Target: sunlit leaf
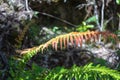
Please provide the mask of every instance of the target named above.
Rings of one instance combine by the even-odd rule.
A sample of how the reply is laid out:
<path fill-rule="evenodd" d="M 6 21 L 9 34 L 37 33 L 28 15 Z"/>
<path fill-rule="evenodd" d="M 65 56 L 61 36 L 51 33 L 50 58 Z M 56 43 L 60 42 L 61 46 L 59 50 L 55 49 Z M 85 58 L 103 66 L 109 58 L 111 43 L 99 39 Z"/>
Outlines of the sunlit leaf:
<path fill-rule="evenodd" d="M 96 16 L 93 16 L 89 18 L 84 22 L 88 23 L 92 22 L 96 22 Z"/>
<path fill-rule="evenodd" d="M 116 0 L 116 2 L 119 6 L 120 4 L 120 0 Z"/>

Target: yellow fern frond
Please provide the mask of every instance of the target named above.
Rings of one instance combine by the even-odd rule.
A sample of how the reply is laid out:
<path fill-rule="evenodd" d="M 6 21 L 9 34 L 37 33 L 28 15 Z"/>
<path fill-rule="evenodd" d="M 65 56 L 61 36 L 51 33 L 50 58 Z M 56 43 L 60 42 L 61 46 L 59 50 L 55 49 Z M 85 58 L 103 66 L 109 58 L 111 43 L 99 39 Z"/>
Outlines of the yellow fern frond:
<path fill-rule="evenodd" d="M 30 52 L 35 51 L 36 53 L 41 50 L 43 53 L 43 50 L 48 48 L 50 45 L 53 49 L 58 50 L 58 46 L 60 49 L 66 48 L 68 48 L 66 47 L 70 44 L 69 43 L 73 46 L 74 44 L 79 45 L 82 47 L 83 42 L 90 41 L 94 40 L 92 41 L 94 42 L 98 40 L 100 35 L 104 37 L 106 39 L 109 37 L 111 37 L 117 41 L 118 41 L 118 39 L 116 35 L 107 31 L 103 32 L 95 31 L 88 31 L 86 32 L 72 32 L 67 34 L 61 35 L 60 35 L 56 37 L 41 45 L 40 46 L 28 49 L 22 51 L 21 54 L 29 53 Z"/>

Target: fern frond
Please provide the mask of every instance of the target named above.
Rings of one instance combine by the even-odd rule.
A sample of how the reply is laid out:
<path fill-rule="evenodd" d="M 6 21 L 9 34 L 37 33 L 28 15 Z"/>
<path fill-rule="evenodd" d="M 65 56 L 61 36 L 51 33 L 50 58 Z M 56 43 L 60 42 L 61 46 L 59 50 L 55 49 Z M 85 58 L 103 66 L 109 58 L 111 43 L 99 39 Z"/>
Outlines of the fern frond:
<path fill-rule="evenodd" d="M 67 48 L 67 47 L 69 44 L 70 42 L 72 46 L 76 44 L 77 46 L 80 45 L 82 47 L 83 42 L 92 41 L 93 39 L 94 42 L 98 40 L 100 35 L 104 37 L 104 39 L 106 39 L 110 37 L 111 37 L 117 41 L 118 41 L 117 36 L 114 34 L 107 31 L 103 32 L 95 31 L 88 31 L 86 32 L 72 32 L 67 34 L 61 35 L 60 35 L 56 37 L 41 45 L 37 47 L 32 48 L 23 50 L 21 53 L 22 54 L 36 52 L 36 53 L 40 51 L 42 51 L 43 53 L 44 49 L 46 49 L 50 46 L 52 46 L 53 49 L 58 50 L 58 46 L 60 49 L 66 48 Z"/>
<path fill-rule="evenodd" d="M 110 80 L 108 79 L 112 80 L 110 79 L 115 80 L 120 80 L 120 72 L 119 72 L 115 70 L 110 69 L 104 66 L 96 65 L 98 66 L 93 66 L 93 64 L 91 63 L 82 67 L 73 66 L 71 69 L 57 68 L 56 68 L 49 72 L 51 73 L 47 74 L 46 78 L 44 79 L 47 80 Z"/>

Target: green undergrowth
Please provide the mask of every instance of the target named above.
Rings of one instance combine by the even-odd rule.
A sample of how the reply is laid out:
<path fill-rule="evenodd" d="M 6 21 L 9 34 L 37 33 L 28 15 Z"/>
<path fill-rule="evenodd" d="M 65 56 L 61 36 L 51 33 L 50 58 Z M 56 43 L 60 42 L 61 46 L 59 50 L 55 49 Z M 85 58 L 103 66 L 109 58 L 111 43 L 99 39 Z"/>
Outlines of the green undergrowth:
<path fill-rule="evenodd" d="M 49 69 L 41 67 L 34 63 L 32 63 L 32 66 L 28 66 L 28 64 L 26 64 L 26 63 L 19 60 L 12 59 L 9 63 L 10 63 L 10 70 L 9 72 L 11 75 L 12 76 L 7 79 L 10 80 L 120 80 L 120 72 L 119 72 L 116 70 L 111 69 L 104 66 L 96 65 L 92 63 L 87 64 L 84 66 L 78 66 L 74 65 L 74 66 L 68 69 L 63 67 L 58 67 L 51 69 Z"/>

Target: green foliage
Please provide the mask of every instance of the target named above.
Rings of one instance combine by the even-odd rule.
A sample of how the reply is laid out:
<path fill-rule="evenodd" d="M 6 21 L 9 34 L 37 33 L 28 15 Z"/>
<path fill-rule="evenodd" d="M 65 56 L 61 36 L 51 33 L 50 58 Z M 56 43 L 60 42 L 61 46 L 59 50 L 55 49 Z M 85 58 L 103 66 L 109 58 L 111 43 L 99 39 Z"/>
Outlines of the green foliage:
<path fill-rule="evenodd" d="M 73 66 L 71 69 L 59 68 L 61 67 L 56 68 L 49 72 L 51 73 L 47 74 L 49 75 L 45 77 L 45 80 L 119 80 L 120 78 L 120 72 L 119 72 L 115 70 L 110 69 L 103 66 L 97 65 L 98 66 L 93 66 L 93 64 L 91 63 L 82 67 Z"/>
<path fill-rule="evenodd" d="M 116 14 L 119 16 L 120 19 L 120 13 Z"/>
<path fill-rule="evenodd" d="M 88 23 L 91 23 L 96 22 L 96 18 L 97 17 L 93 16 L 91 17 L 86 20 L 82 22 L 82 25 L 78 25 L 77 29 L 76 30 L 80 32 L 84 32 L 90 29 L 93 29 L 94 27 L 94 25 Z"/>
<path fill-rule="evenodd" d="M 30 27 L 29 34 L 30 38 L 34 39 L 36 35 L 37 36 L 39 34 L 39 30 L 40 30 L 38 25 L 35 25 L 34 23 L 34 25 Z"/>
<path fill-rule="evenodd" d="M 39 12 L 38 11 L 34 11 L 34 17 L 38 18 L 38 16 Z"/>
<path fill-rule="evenodd" d="M 89 18 L 85 21 L 87 23 L 96 22 L 96 16 L 93 16 Z"/>
<path fill-rule="evenodd" d="M 60 27 L 54 26 L 52 30 L 53 32 L 57 34 L 61 34 L 63 32 L 58 28 Z"/>
<path fill-rule="evenodd" d="M 53 70 L 49 69 L 48 69 L 41 67 L 34 63 L 32 64 L 31 68 L 30 68 L 25 65 L 27 64 L 22 62 L 18 60 L 14 60 L 16 59 L 9 61 L 11 67 L 10 70 L 11 77 L 8 78 L 8 80 L 119 80 L 120 78 L 120 72 L 119 72 L 115 70 L 110 69 L 104 66 L 96 65 L 96 66 L 91 63 L 87 65 L 79 67 L 77 66 L 73 66 L 72 68 L 66 69 L 63 67 L 58 67 L 51 69 Z"/>
<path fill-rule="evenodd" d="M 84 32 L 91 28 L 94 28 L 94 25 L 87 25 L 86 22 L 82 22 L 82 25 L 79 25 L 77 29 L 76 30 L 80 32 Z"/>
<path fill-rule="evenodd" d="M 18 60 L 10 60 L 10 62 L 9 62 L 11 67 L 9 73 L 10 71 L 11 77 L 8 78 L 8 80 L 43 80 L 43 77 L 42 76 L 46 75 L 47 70 L 48 69 L 43 68 L 38 66 L 37 64 L 33 63 L 31 68 L 30 68 L 25 65 L 27 64 Z M 44 72 L 45 70 L 46 72 Z"/>
<path fill-rule="evenodd" d="M 116 3 L 120 5 L 120 0 L 116 0 Z"/>

